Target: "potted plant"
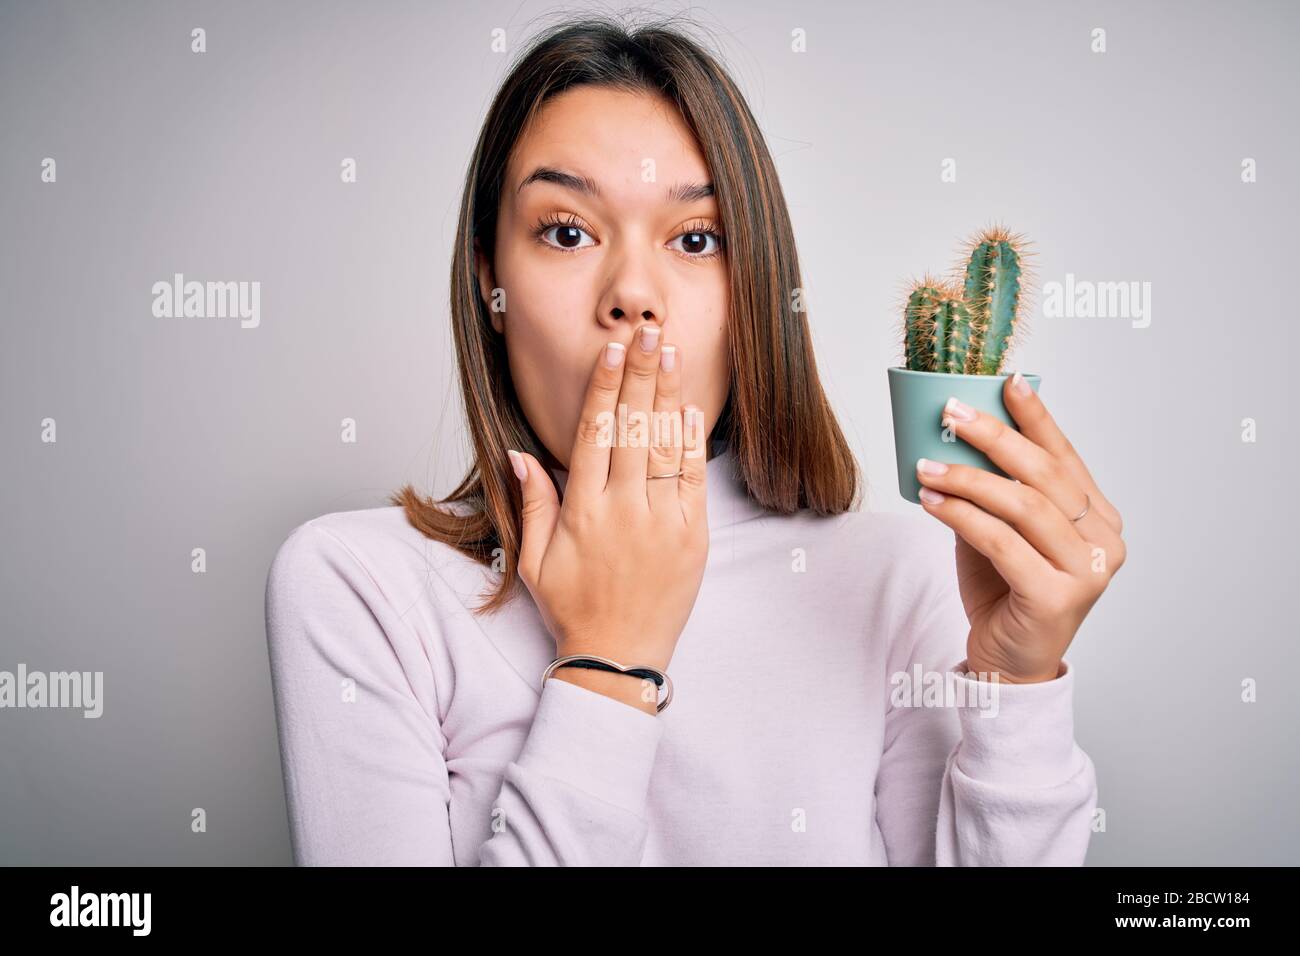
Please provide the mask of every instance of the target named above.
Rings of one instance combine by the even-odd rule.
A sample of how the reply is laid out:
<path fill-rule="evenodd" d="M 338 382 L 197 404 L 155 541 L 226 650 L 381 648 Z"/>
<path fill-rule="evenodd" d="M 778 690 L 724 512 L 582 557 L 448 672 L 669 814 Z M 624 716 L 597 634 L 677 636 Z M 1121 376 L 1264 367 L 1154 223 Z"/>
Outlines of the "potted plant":
<path fill-rule="evenodd" d="M 1024 261 L 1027 256 L 1025 238 L 994 225 L 976 234 L 968 243 L 968 257 L 949 279 L 939 279 L 928 274 L 911 285 L 903 312 L 904 365 L 888 368 L 899 490 L 904 498 L 918 504 L 920 484 L 915 474 L 918 457 L 973 466 L 1007 477 L 987 456 L 942 425 L 942 411 L 950 396 L 1016 427 L 1002 400 L 1005 358 L 1024 322 L 1029 274 Z M 1041 377 L 1021 372 L 1036 392 Z"/>

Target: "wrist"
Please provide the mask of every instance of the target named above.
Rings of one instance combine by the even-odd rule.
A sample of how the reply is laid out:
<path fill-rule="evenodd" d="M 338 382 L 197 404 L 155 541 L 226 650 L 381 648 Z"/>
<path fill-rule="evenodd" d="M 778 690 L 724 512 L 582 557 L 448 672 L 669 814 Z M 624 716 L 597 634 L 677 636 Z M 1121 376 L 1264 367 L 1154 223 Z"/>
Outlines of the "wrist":
<path fill-rule="evenodd" d="M 557 638 L 556 658 L 574 655 L 592 655 L 612 660 L 625 667 L 647 666 L 666 672 L 672 655 L 671 643 L 666 651 L 647 646 L 644 640 L 606 636 L 600 639 L 582 638 Z"/>
<path fill-rule="evenodd" d="M 1059 661 L 1048 670 L 1035 673 L 1011 673 L 980 662 L 976 659 L 968 658 L 964 663 L 964 670 L 967 676 L 973 679 L 1009 684 L 1023 684 L 1043 682 L 1054 680 L 1060 676 L 1063 669 Z"/>

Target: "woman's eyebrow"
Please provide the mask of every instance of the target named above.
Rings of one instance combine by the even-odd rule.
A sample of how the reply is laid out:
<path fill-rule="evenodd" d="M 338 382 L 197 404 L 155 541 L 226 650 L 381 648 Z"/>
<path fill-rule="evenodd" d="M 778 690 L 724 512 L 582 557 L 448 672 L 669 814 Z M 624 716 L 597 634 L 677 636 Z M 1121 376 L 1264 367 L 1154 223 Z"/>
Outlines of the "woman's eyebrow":
<path fill-rule="evenodd" d="M 516 193 L 532 182 L 549 182 L 578 192 L 594 199 L 601 199 L 601 193 L 598 185 L 592 178 L 547 166 L 540 166 L 522 180 Z M 667 192 L 668 202 L 685 203 L 694 202 L 714 195 L 714 187 L 712 183 L 682 183 L 670 188 Z"/>
<path fill-rule="evenodd" d="M 668 198 L 669 202 L 689 203 L 714 196 L 714 187 L 712 183 L 681 183 L 671 188 L 668 192 Z"/>
<path fill-rule="evenodd" d="M 578 192 L 596 199 L 601 198 L 600 189 L 594 180 L 589 177 L 572 173 L 546 166 L 540 166 L 522 180 L 516 192 L 521 192 L 524 187 L 534 182 L 549 182 Z"/>

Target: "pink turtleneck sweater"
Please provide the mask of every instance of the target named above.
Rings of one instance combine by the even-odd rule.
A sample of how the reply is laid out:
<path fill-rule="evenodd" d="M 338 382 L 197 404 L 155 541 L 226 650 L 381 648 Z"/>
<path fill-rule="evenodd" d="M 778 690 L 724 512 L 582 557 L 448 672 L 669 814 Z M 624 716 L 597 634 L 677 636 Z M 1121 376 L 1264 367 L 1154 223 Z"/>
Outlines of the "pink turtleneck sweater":
<path fill-rule="evenodd" d="M 267 631 L 292 844 L 297 863 L 311 865 L 1080 865 L 1085 859 L 1097 794 L 1094 764 L 1073 738 L 1073 668 L 1047 683 L 996 686 L 962 675 L 968 626 L 956 586 L 952 531 L 923 512 L 772 515 L 748 499 L 728 451 L 708 462 L 709 557 L 699 596 L 670 664 L 674 702 L 657 716 L 563 680 L 539 681 L 556 648 L 526 590 L 494 617 L 468 611 L 495 573 L 412 529 L 397 506 L 335 513 L 309 520 L 289 533 L 270 566 L 266 596 Z"/>

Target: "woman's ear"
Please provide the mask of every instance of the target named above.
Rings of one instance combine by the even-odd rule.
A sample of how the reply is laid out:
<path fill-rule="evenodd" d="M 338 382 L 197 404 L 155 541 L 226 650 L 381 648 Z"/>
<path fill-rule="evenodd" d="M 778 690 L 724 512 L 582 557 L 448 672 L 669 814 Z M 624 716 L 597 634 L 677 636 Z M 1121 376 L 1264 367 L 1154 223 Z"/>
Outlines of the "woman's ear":
<path fill-rule="evenodd" d="M 492 266 L 482 248 L 479 237 L 475 236 L 474 240 L 475 262 L 476 273 L 480 295 L 489 314 L 494 329 L 498 334 L 503 333 L 504 313 L 493 310 L 493 306 L 496 299 L 495 291 L 496 287 Z"/>

